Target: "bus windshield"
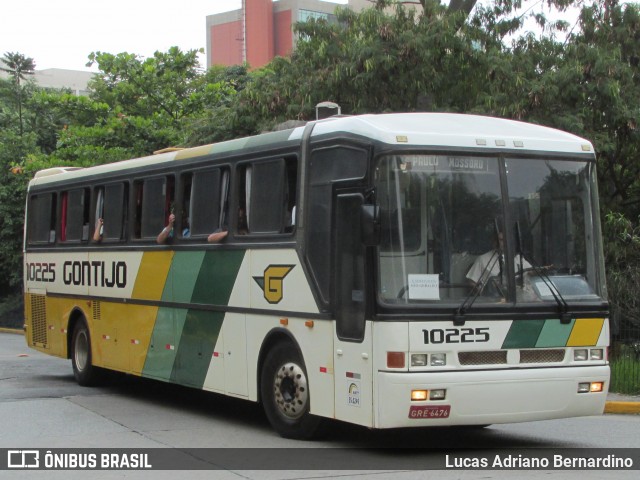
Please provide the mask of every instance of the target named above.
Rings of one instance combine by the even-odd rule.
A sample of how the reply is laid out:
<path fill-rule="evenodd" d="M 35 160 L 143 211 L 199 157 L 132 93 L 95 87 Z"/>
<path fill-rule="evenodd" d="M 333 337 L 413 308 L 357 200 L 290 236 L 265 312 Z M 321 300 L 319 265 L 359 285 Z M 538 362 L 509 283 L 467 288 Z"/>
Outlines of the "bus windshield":
<path fill-rule="evenodd" d="M 456 155 L 387 155 L 378 160 L 375 176 L 377 199 L 381 213 L 381 240 L 379 248 L 378 300 L 387 305 L 418 304 L 459 304 L 472 296 L 476 305 L 525 303 L 558 302 L 558 296 L 569 305 L 573 302 L 602 301 L 603 289 L 599 284 L 604 276 L 596 255 L 599 245 L 597 213 L 593 207 L 595 196 L 595 171 L 591 162 L 536 158 L 530 159 Z"/>

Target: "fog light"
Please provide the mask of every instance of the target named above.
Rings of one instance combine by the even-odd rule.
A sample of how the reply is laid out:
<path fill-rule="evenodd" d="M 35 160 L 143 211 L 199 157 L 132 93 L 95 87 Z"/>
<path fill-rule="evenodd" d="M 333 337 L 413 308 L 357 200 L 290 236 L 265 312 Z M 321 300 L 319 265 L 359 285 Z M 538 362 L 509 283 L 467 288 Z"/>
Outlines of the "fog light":
<path fill-rule="evenodd" d="M 427 390 L 412 390 L 411 393 L 411 401 L 423 401 L 427 400 L 429 391 Z"/>
<path fill-rule="evenodd" d="M 426 366 L 427 364 L 427 354 L 412 354 L 411 357 L 411 366 L 416 367 Z"/>
<path fill-rule="evenodd" d="M 598 393 L 603 391 L 603 382 L 592 382 L 590 388 L 590 392 L 594 393 Z"/>
<path fill-rule="evenodd" d="M 435 390 L 431 390 L 430 392 L 429 399 L 432 400 L 444 400 L 446 397 L 446 390 L 444 389 L 437 389 Z"/>
<path fill-rule="evenodd" d="M 588 350 L 586 349 L 577 349 L 575 350 L 574 351 L 574 361 L 586 361 L 588 358 Z"/>
<path fill-rule="evenodd" d="M 446 364 L 446 354 L 442 353 L 438 353 L 436 354 L 431 354 L 431 360 L 430 362 L 431 366 L 445 366 Z"/>
<path fill-rule="evenodd" d="M 387 352 L 387 368 L 405 368 L 405 356 L 404 352 Z"/>
<path fill-rule="evenodd" d="M 590 352 L 590 356 L 591 360 L 603 360 L 604 356 L 604 350 L 602 349 L 591 349 Z"/>
<path fill-rule="evenodd" d="M 590 392 L 591 384 L 589 383 L 579 383 L 578 386 L 578 393 L 586 393 Z"/>

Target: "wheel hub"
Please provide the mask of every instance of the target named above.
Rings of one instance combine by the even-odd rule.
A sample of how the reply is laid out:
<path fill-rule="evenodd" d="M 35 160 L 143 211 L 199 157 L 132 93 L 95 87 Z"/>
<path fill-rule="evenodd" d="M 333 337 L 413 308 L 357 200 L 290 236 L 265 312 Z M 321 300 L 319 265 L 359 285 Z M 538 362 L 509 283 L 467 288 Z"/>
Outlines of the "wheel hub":
<path fill-rule="evenodd" d="M 305 412 L 308 400 L 308 393 L 307 380 L 303 370 L 300 366 L 294 363 L 287 363 L 280 368 L 276 374 L 274 385 L 274 392 L 275 402 L 281 413 L 288 417 L 293 419 L 301 417 Z"/>

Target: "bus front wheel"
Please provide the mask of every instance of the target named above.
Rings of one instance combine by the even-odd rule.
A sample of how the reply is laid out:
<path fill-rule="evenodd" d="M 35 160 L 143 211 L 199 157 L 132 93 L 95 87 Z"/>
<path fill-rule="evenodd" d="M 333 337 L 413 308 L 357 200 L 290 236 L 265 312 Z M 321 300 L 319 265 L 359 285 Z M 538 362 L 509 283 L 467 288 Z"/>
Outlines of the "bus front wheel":
<path fill-rule="evenodd" d="M 269 421 L 275 430 L 283 437 L 297 439 L 308 439 L 312 437 L 319 427 L 321 419 L 310 414 L 310 394 L 305 366 L 296 348 L 288 343 L 279 343 L 267 354 L 261 374 L 261 396 L 264 410 Z"/>
<path fill-rule="evenodd" d="M 90 386 L 95 385 L 99 382 L 101 375 L 101 370 L 92 364 L 92 357 L 90 335 L 89 330 L 84 320 L 80 320 L 76 325 L 73 332 L 72 341 L 72 347 L 71 356 L 74 376 L 78 384 L 82 386 Z"/>

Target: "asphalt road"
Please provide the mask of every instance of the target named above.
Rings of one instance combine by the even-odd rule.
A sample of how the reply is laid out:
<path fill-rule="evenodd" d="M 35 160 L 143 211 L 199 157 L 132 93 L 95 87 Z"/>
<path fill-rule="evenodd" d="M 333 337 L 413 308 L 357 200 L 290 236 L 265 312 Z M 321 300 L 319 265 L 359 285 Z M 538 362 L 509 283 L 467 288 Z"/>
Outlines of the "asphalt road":
<path fill-rule="evenodd" d="M 189 473 L 188 478 L 320 478 L 373 476 L 377 479 L 429 477 L 458 478 L 526 478 L 541 475 L 563 478 L 602 478 L 605 472 L 597 471 L 459 470 L 417 471 L 426 457 L 442 462 L 444 453 L 487 451 L 510 452 L 530 451 L 552 452 L 564 449 L 603 449 L 622 448 L 640 452 L 640 415 L 610 415 L 508 425 L 496 425 L 483 429 L 438 428 L 422 430 L 375 431 L 332 421 L 318 441 L 305 442 L 282 439 L 271 429 L 259 405 L 218 395 L 122 375 L 113 375 L 104 386 L 97 388 L 82 388 L 74 382 L 70 361 L 47 356 L 28 349 L 22 336 L 0 332 L 0 449 L 33 448 L 41 449 L 120 448 L 136 449 L 165 448 L 189 454 L 190 449 L 229 449 L 212 451 L 214 456 L 224 451 L 228 461 L 212 460 L 218 470 Z M 91 472 L 90 478 L 176 478 L 178 471 L 155 471 L 151 472 L 113 471 Z M 86 478 L 87 472 L 46 472 L 46 478 Z M 35 478 L 38 472 L 0 471 L 0 478 Z M 610 471 L 605 474 L 610 478 L 637 478 L 638 471 Z M 344 449 L 352 449 L 352 469 L 345 465 Z M 260 460 L 269 463 L 269 455 L 277 467 L 264 471 Z M 310 470 L 300 471 L 300 458 L 309 459 Z M 411 448 L 400 453 L 404 462 L 399 465 L 397 448 Z M 327 452 L 338 452 L 335 463 Z M 284 470 L 287 461 L 297 470 Z M 390 462 L 378 461 L 386 455 Z"/>

